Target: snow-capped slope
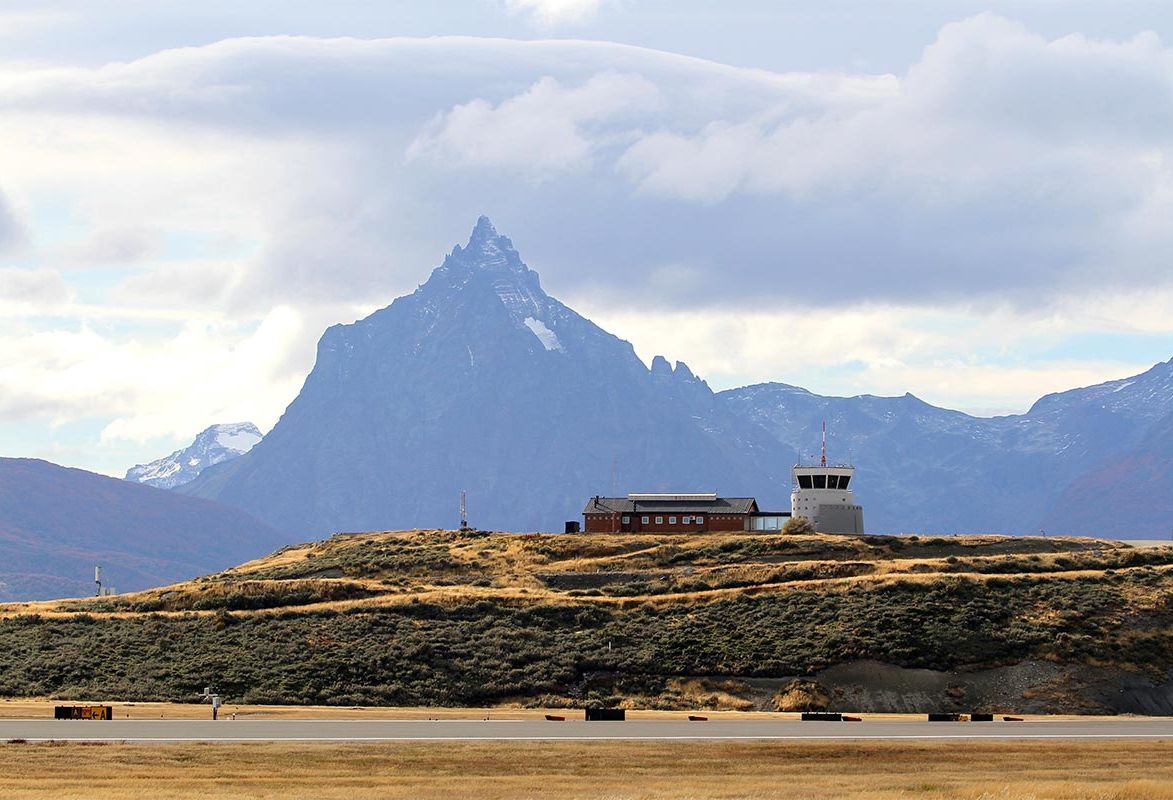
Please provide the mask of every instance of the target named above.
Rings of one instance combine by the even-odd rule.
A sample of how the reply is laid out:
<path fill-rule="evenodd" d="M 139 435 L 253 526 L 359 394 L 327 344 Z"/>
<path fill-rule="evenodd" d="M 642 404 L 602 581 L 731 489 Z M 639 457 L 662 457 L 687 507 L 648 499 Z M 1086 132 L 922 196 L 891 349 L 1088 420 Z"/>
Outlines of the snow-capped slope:
<path fill-rule="evenodd" d="M 256 426 L 249 422 L 212 425 L 199 434 L 190 446 L 174 452 L 168 456 L 143 465 L 132 467 L 125 476 L 126 480 L 166 489 L 171 489 L 189 482 L 198 476 L 207 467 L 237 458 L 250 450 L 263 437 Z"/>

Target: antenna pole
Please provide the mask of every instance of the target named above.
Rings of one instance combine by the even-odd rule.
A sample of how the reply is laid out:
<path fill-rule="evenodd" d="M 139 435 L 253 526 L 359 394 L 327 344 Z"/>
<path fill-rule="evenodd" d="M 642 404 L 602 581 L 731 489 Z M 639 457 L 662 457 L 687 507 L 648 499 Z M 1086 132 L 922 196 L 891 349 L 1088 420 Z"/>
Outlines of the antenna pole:
<path fill-rule="evenodd" d="M 822 437 L 821 460 L 821 466 L 826 467 L 827 463 L 826 452 L 826 423 L 824 419 L 822 426 Z"/>
<path fill-rule="evenodd" d="M 466 494 L 465 490 L 461 490 L 460 495 L 460 528 L 463 530 L 468 528 Z"/>

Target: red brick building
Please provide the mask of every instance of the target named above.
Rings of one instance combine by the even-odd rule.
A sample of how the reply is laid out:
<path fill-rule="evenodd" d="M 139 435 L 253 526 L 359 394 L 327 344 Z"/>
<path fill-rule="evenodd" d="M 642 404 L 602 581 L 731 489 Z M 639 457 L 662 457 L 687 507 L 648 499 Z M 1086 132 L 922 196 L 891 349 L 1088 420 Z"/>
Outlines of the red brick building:
<path fill-rule="evenodd" d="M 630 494 L 626 498 L 594 497 L 587 502 L 583 512 L 585 533 L 635 533 L 644 532 L 667 533 L 728 532 L 755 530 L 754 519 L 761 515 L 755 498 L 722 498 L 714 494 Z"/>

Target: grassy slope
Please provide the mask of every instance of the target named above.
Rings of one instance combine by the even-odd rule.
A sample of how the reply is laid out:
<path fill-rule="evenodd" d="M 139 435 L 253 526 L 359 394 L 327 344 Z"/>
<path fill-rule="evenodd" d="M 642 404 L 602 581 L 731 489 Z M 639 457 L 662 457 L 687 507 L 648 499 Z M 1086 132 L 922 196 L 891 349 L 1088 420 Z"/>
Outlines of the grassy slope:
<path fill-rule="evenodd" d="M 1090 539 L 924 538 L 752 535 L 553 536 L 422 531 L 352 535 L 285 549 L 267 558 L 188 583 L 117 598 L 6 606 L 0 624 L 0 695 L 118 696 L 127 699 L 185 699 L 210 682 L 231 698 L 254 702 L 478 705 L 505 702 L 629 702 L 660 707 L 745 705 L 743 680 L 810 674 L 833 664 L 868 658 L 900 666 L 948 669 L 1005 665 L 1033 659 L 1130 670 L 1160 681 L 1173 660 L 1173 612 L 1168 601 L 1173 580 L 1173 548 L 1136 549 Z"/>

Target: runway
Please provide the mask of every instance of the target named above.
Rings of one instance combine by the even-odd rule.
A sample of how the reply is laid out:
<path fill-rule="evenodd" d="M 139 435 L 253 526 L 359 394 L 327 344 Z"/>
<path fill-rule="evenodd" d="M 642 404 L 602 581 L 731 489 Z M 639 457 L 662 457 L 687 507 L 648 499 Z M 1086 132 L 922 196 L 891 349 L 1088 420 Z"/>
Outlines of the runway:
<path fill-rule="evenodd" d="M 918 721 L 865 720 L 861 722 L 802 722 L 795 720 L 639 720 L 620 722 L 517 720 L 314 720 L 276 719 L 58 721 L 54 720 L 0 720 L 0 741 L 19 739 L 28 741 L 219 742 L 338 742 L 567 740 L 578 741 L 603 740 L 907 740 L 978 739 L 1003 740 L 1050 739 L 1167 739 L 1173 742 L 1173 719 L 1150 718 L 933 723 Z"/>

